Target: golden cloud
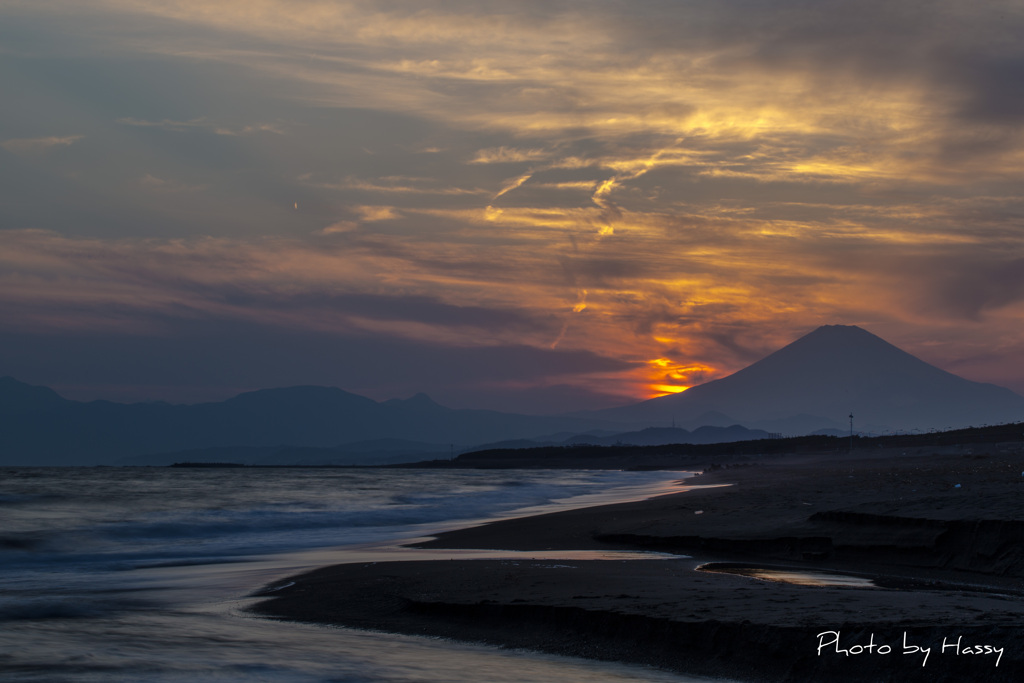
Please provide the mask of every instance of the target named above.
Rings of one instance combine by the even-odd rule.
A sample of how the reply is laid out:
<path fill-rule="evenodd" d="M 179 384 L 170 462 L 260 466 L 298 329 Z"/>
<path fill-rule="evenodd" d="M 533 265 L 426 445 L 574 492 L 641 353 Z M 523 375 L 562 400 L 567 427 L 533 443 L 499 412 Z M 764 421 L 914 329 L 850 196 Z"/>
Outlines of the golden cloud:
<path fill-rule="evenodd" d="M 542 149 L 525 149 L 507 148 L 502 146 L 496 148 L 482 149 L 478 151 L 473 159 L 468 163 L 477 164 L 516 163 L 546 159 L 550 153 Z"/>

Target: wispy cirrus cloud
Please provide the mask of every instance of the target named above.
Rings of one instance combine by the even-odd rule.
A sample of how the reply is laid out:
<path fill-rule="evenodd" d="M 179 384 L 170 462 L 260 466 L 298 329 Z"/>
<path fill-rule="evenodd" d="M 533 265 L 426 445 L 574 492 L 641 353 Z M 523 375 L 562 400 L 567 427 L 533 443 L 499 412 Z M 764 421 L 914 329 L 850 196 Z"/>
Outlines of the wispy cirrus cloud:
<path fill-rule="evenodd" d="M 497 148 L 483 149 L 479 150 L 469 163 L 474 164 L 492 164 L 515 163 L 537 161 L 549 158 L 551 153 L 543 149 L 520 149 L 501 146 Z"/>
<path fill-rule="evenodd" d="M 0 147 L 12 153 L 27 155 L 44 153 L 57 148 L 70 146 L 85 136 L 82 135 L 74 135 L 70 136 L 51 136 L 35 138 L 18 138 L 10 139 L 0 142 Z"/>
<path fill-rule="evenodd" d="M 145 128 L 153 128 L 175 132 L 185 132 L 191 130 L 207 130 L 218 135 L 233 136 L 248 135 L 266 132 L 282 135 L 286 134 L 285 126 L 279 124 L 269 123 L 249 124 L 233 127 L 226 126 L 210 120 L 204 117 L 183 121 L 164 119 L 157 121 L 150 121 L 126 117 L 117 119 L 116 123 L 129 126 Z"/>
<path fill-rule="evenodd" d="M 487 194 L 488 190 L 481 188 L 439 187 L 436 179 L 424 178 L 392 177 L 381 178 L 370 180 L 351 177 L 335 182 L 318 182 L 308 179 L 303 181 L 314 187 L 330 190 L 356 191 L 369 194 L 427 195 L 452 196 L 478 195 Z"/>

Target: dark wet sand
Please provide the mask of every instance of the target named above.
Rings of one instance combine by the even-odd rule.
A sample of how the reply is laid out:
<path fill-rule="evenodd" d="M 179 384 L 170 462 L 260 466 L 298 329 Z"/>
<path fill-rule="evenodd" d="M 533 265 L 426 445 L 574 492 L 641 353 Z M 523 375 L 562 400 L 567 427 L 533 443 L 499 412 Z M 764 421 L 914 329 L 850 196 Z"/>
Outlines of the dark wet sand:
<path fill-rule="evenodd" d="M 757 464 L 709 471 L 692 481 L 705 487 L 644 501 L 506 521 L 448 533 L 424 545 L 438 548 L 553 549 L 650 549 L 691 556 L 687 559 L 636 561 L 436 561 L 343 565 L 310 572 L 254 609 L 267 616 L 396 632 L 441 636 L 594 658 L 643 663 L 688 673 L 753 681 L 1024 681 L 1024 454 L 994 449 L 989 453 L 883 453 L 775 458 Z M 839 571 L 878 578 L 881 587 L 865 589 L 797 586 L 694 570 L 707 561 Z M 838 630 L 839 644 L 818 647 Z M 857 655 L 856 646 L 876 646 Z M 983 654 L 967 653 L 979 645 Z"/>

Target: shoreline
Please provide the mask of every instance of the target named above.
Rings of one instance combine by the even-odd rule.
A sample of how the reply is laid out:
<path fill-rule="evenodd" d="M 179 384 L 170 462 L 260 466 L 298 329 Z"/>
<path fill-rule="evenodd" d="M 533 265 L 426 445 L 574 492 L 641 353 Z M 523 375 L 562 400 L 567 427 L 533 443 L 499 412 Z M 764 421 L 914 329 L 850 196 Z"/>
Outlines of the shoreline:
<path fill-rule="evenodd" d="M 849 680 L 1010 681 L 1024 676 L 1024 459 L 1019 454 L 905 455 L 879 452 L 780 458 L 708 471 L 692 480 L 699 488 L 642 501 L 576 509 L 497 522 L 444 533 L 415 547 L 532 550 L 655 550 L 689 556 L 665 560 L 447 560 L 338 565 L 289 578 L 251 610 L 274 618 L 441 637 L 592 658 L 650 665 L 691 675 L 727 677 L 745 681 Z M 708 561 L 779 566 L 887 577 L 878 588 L 808 587 L 694 570 Z"/>

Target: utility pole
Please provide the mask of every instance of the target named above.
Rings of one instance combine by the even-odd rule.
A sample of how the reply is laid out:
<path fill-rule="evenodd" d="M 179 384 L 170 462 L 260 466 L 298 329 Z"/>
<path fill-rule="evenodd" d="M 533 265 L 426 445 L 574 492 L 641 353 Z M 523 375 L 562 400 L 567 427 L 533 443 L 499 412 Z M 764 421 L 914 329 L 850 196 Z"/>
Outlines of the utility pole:
<path fill-rule="evenodd" d="M 850 424 L 850 451 L 853 452 L 853 441 L 854 437 L 853 424 L 853 420 L 854 416 L 853 416 L 852 411 L 849 416 Z"/>

